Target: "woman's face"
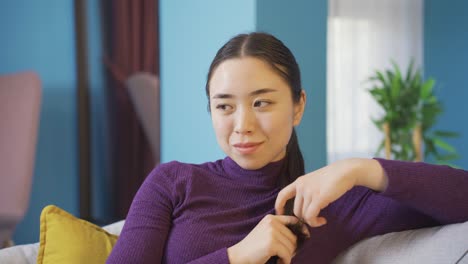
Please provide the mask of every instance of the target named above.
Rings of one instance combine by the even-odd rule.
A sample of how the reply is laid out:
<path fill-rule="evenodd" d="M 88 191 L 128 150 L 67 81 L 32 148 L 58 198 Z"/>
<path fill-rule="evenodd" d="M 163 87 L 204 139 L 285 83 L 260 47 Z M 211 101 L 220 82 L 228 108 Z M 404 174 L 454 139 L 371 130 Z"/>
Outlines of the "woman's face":
<path fill-rule="evenodd" d="M 304 110 L 305 100 L 305 93 L 302 91 L 300 103 L 293 104 L 291 91 L 285 80 L 266 63 L 259 59 L 252 57 L 243 57 L 224 61 L 215 69 L 210 81 L 210 104 L 212 120 L 218 143 L 226 154 L 244 169 L 259 169 L 271 162 L 284 158 L 293 127 L 299 124 Z"/>

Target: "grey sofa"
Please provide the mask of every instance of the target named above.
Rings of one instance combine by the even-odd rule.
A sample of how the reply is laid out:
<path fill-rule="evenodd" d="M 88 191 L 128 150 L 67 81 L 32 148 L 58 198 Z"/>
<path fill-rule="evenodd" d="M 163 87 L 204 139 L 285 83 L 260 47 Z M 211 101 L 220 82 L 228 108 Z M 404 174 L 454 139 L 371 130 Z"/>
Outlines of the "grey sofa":
<path fill-rule="evenodd" d="M 349 263 L 370 264 L 417 264 L 421 263 L 428 264 L 468 264 L 468 222 L 463 223 L 391 233 L 366 239 L 356 244 L 343 253 L 334 260 L 333 264 L 345 264 Z M 0 250 L 0 263 L 11 264 L 35 264 L 38 250 L 38 243 L 34 244 L 20 245 Z M 125 221 L 121 221 L 104 227 L 108 232 L 119 235 Z"/>

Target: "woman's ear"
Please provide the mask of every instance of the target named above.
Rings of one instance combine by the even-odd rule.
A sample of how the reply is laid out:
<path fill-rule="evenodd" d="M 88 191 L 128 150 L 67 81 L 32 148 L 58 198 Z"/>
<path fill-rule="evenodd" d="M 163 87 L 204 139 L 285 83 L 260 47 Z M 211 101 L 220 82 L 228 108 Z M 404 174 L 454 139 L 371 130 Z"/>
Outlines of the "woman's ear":
<path fill-rule="evenodd" d="M 293 125 L 296 126 L 300 124 L 305 108 L 306 102 L 306 95 L 305 90 L 302 89 L 301 92 L 300 99 L 298 103 L 295 103 L 294 108 L 294 116 Z"/>

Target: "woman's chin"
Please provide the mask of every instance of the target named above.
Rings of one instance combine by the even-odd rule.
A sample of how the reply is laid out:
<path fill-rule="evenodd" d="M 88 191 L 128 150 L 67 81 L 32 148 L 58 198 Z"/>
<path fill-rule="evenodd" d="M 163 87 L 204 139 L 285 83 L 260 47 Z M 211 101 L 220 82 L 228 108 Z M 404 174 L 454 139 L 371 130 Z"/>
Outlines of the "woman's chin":
<path fill-rule="evenodd" d="M 255 170 L 260 169 L 267 165 L 269 163 L 267 162 L 258 160 L 258 159 L 241 158 L 237 157 L 233 157 L 232 159 L 241 167 L 244 169 L 249 170 Z"/>

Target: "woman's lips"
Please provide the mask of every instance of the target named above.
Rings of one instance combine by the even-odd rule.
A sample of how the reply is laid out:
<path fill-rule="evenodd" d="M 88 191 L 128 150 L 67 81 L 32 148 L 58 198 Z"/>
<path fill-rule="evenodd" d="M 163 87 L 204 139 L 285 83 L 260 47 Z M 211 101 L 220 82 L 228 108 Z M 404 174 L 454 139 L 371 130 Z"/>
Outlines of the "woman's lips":
<path fill-rule="evenodd" d="M 250 142 L 246 143 L 239 143 L 232 145 L 242 154 L 250 154 L 256 151 L 260 146 L 263 142 L 251 143 L 253 142 Z"/>

